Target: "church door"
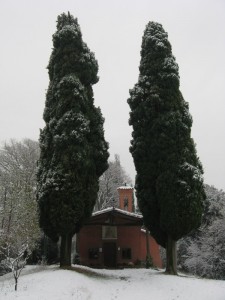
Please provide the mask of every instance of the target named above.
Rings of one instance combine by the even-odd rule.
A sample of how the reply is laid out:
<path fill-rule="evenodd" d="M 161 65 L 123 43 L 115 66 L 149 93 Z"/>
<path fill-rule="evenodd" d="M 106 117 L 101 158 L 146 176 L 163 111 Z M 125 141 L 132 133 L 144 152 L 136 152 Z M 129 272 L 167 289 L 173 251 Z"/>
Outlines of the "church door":
<path fill-rule="evenodd" d="M 112 268 L 116 268 L 116 257 L 117 251 L 116 243 L 114 242 L 106 242 L 103 244 L 103 248 L 104 266 L 107 267 Z"/>

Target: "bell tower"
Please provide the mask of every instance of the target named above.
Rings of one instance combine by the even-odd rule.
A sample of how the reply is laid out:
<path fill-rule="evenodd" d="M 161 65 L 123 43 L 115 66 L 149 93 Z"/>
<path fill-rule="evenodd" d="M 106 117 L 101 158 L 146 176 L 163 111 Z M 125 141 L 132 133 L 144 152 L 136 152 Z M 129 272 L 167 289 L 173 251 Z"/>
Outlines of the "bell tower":
<path fill-rule="evenodd" d="M 125 184 L 125 185 L 118 188 L 117 188 L 119 195 L 119 209 L 121 209 L 129 212 L 133 212 L 133 187 L 129 186 Z"/>

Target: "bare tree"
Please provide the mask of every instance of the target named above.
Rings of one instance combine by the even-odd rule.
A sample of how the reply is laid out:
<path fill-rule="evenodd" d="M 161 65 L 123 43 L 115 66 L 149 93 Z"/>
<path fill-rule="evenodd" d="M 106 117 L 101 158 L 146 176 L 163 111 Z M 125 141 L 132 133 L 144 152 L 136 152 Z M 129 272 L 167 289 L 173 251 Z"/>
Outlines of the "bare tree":
<path fill-rule="evenodd" d="M 118 206 L 118 199 L 119 201 L 118 195 L 117 188 L 122 185 L 126 183 L 128 184 L 132 184 L 132 180 L 121 165 L 120 161 L 120 157 L 117 153 L 113 161 L 109 161 L 109 167 L 100 178 L 99 185 L 98 199 L 95 207 L 95 211 L 103 209 L 107 207 L 114 206 Z"/>
<path fill-rule="evenodd" d="M 37 161 L 39 154 L 39 147 L 38 142 L 26 139 L 21 142 L 13 140 L 4 144 L 0 150 L 0 258 L 13 273 L 17 287 L 18 278 L 22 269 L 25 265 L 29 255 L 35 247 L 37 239 L 39 238 L 40 234 L 38 223 L 38 219 L 36 197 L 36 175 Z"/>
<path fill-rule="evenodd" d="M 4 258 L 1 263 L 3 265 L 7 268 L 11 270 L 15 281 L 15 291 L 17 291 L 18 281 L 21 272 L 25 266 L 30 255 L 32 251 L 31 252 L 30 244 L 28 240 L 23 243 L 15 243 L 15 240 L 11 241 L 7 238 L 4 242 L 0 247 L 0 253 L 3 257 Z"/>

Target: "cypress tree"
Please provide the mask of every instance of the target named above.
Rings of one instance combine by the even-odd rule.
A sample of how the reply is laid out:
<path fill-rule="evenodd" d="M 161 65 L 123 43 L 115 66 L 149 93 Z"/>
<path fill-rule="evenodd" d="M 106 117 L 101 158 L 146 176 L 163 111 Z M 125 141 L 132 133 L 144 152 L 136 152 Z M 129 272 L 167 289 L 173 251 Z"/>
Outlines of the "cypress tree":
<path fill-rule="evenodd" d="M 168 36 L 160 23 L 148 22 L 142 40 L 140 71 L 138 82 L 130 92 L 130 96 L 128 100 L 131 110 L 129 123 L 133 128 L 130 151 L 133 157 L 137 173 L 136 180 L 136 187 L 138 203 L 143 216 L 145 225 L 159 244 L 167 249 L 167 272 L 171 274 L 177 274 L 176 261 L 176 241 L 200 225 L 202 212 L 202 204 L 205 196 L 202 177 L 203 171 L 202 166 L 196 153 L 194 142 L 191 136 L 192 117 L 190 116 L 188 103 L 184 99 L 179 89 L 179 75 L 178 66 L 172 53 L 171 45 L 168 40 Z"/>
<path fill-rule="evenodd" d="M 94 55 L 83 41 L 81 31 L 77 21 L 72 15 L 63 13 L 57 18 L 57 30 L 53 37 L 53 48 L 48 67 L 49 77 L 49 84 L 43 117 L 46 124 L 40 135 L 40 145 L 41 151 L 38 168 L 38 188 L 37 197 L 39 206 L 40 224 L 46 235 L 56 242 L 61 236 L 60 257 L 60 266 L 67 266 L 71 264 L 71 242 L 73 234 L 78 232 L 86 219 L 90 217 L 97 197 L 98 187 L 98 179 L 108 167 L 107 161 L 108 157 L 108 145 L 104 138 L 103 125 L 104 121 L 100 109 L 94 106 L 92 85 L 98 82 L 98 65 Z"/>

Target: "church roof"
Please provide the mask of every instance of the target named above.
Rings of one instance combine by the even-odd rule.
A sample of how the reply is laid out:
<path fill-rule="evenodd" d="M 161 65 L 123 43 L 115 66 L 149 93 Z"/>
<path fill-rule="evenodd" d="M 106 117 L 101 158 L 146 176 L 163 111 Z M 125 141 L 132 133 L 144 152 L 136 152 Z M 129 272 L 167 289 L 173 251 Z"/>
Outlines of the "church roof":
<path fill-rule="evenodd" d="M 143 218 L 143 216 L 139 214 L 131 212 L 126 211 L 121 209 L 112 207 L 109 207 L 104 209 L 93 213 L 92 216 L 94 216 L 106 213 L 112 211 L 116 211 L 122 214 L 139 218 Z"/>
<path fill-rule="evenodd" d="M 112 207 L 110 207 L 96 212 L 92 214 L 92 216 L 88 222 L 87 221 L 86 225 L 98 225 L 125 226 L 142 226 L 143 224 L 143 217 L 142 215 L 130 212 L 120 209 Z"/>
<path fill-rule="evenodd" d="M 133 187 L 132 186 L 124 185 L 125 186 L 121 186 L 117 188 L 117 190 L 120 189 L 133 189 Z"/>

